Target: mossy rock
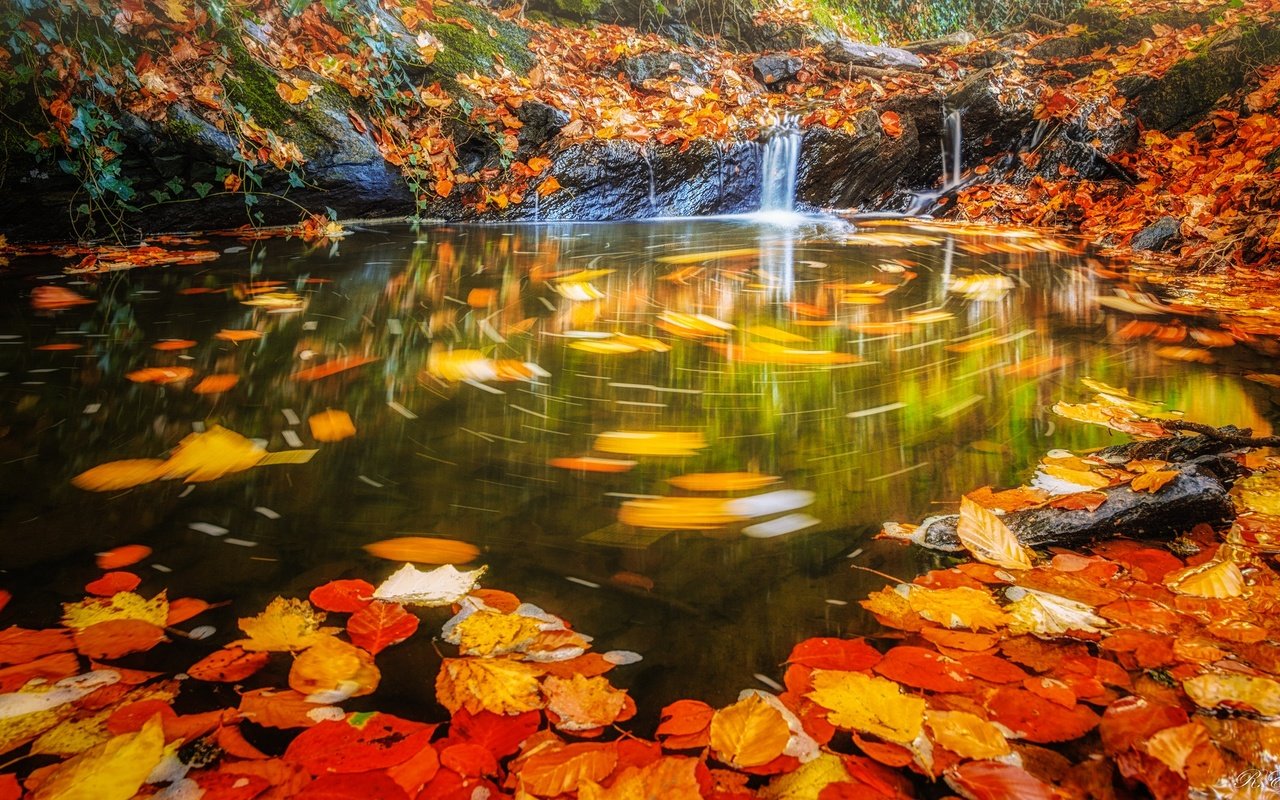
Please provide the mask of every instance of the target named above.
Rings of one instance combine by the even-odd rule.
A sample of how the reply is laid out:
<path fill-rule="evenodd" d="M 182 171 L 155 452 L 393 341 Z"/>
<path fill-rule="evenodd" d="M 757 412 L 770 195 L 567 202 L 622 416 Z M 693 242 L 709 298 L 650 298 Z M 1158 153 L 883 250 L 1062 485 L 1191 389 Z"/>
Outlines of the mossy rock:
<path fill-rule="evenodd" d="M 427 71 L 447 87 L 456 86 L 456 75 L 477 72 L 482 74 L 494 71 L 500 60 L 509 69 L 523 76 L 534 66 L 535 58 L 529 47 L 531 36 L 526 30 L 482 8 L 465 4 L 455 4 L 447 7 L 451 16 L 465 20 L 472 26 L 473 31 L 453 22 L 444 21 L 425 23 L 421 26 L 443 45 Z M 496 37 L 489 35 L 490 28 L 496 33 Z"/>
<path fill-rule="evenodd" d="M 1148 127 L 1168 131 L 1183 128 L 1196 121 L 1212 108 L 1220 98 L 1241 88 L 1249 74 L 1257 66 L 1280 61 L 1280 29 L 1273 25 L 1232 28 L 1222 33 L 1196 54 L 1176 64 L 1139 97 L 1134 114 Z"/>
<path fill-rule="evenodd" d="M 1134 15 L 1113 7 L 1087 6 L 1078 10 L 1068 18 L 1067 22 L 1081 25 L 1087 29 L 1080 37 L 1088 47 L 1089 51 L 1105 45 L 1128 45 L 1152 35 L 1153 26 L 1162 25 L 1179 30 L 1195 24 L 1207 25 L 1211 23 L 1227 8 L 1225 4 L 1208 10 L 1197 12 L 1179 9 Z"/>

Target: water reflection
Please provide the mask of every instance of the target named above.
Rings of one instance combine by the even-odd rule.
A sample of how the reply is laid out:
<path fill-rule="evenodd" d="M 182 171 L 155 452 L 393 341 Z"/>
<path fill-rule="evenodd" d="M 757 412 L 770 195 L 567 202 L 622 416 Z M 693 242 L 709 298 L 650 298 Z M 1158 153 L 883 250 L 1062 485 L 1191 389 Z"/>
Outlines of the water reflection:
<path fill-rule="evenodd" d="M 1089 376 L 1156 398 L 1200 421 L 1268 428 L 1237 368 L 1163 361 L 1145 343 L 1115 341 L 1108 334 L 1127 320 L 1097 304 L 1115 284 L 1068 245 L 1030 236 L 884 223 L 786 226 L 750 219 L 637 224 L 373 228 L 331 246 L 268 240 L 199 268 L 141 270 L 62 284 L 97 301 L 53 314 L 32 312 L 25 297 L 40 278 L 10 278 L 0 338 L 0 517 L 16 596 L 13 618 L 79 595 L 96 550 L 131 541 L 153 547 L 151 588 L 231 602 L 217 624 L 225 629 L 278 593 L 300 594 L 330 577 L 381 578 L 390 568 L 363 555 L 360 544 L 409 532 L 457 537 L 484 548 L 490 582 L 568 617 L 603 646 L 640 651 L 647 660 L 618 674 L 650 712 L 680 694 L 727 702 L 758 673 L 771 676 L 793 642 L 807 635 L 874 631 L 854 602 L 884 581 L 850 563 L 906 578 L 924 566 L 927 556 L 867 539 L 883 519 L 920 519 L 978 485 L 1018 484 L 1044 450 L 1106 444 L 1106 432 L 1054 421 L 1047 408 L 1059 399 L 1078 399 L 1078 377 Z M 264 442 L 270 450 L 319 449 L 309 463 L 258 469 L 192 487 L 164 481 L 117 494 L 90 494 L 69 486 L 70 477 L 107 460 L 161 456 L 187 434 L 217 424 Z M 667 482 L 682 474 L 749 470 L 781 478 L 774 486 L 741 493 L 811 492 L 812 505 L 780 504 L 768 515 L 692 531 L 621 524 L 618 510 L 630 500 L 694 495 Z M 408 705 L 428 703 L 434 651 L 426 641 L 389 653 L 388 686 Z M 705 443 L 680 456 L 619 455 L 599 450 L 599 435 L 613 431 L 696 435 Z M 328 408 L 349 412 L 358 434 L 338 444 L 315 443 L 305 421 Z M 124 376 L 142 367 L 185 367 L 196 374 L 187 384 L 137 385 Z M 557 468 L 554 460 L 581 456 L 638 462 L 625 473 Z M 792 532 L 770 538 L 742 535 L 743 528 L 802 512 Z M 194 382 L 215 373 L 240 376 L 225 394 L 194 394 Z M 312 381 L 298 373 L 360 356 L 376 360 Z M 187 349 L 154 350 L 165 339 L 195 340 Z M 261 331 L 261 338 L 215 338 L 220 331 Z M 79 350 L 36 350 L 46 344 L 80 344 Z M 201 524 L 228 530 L 229 537 L 202 534 Z"/>

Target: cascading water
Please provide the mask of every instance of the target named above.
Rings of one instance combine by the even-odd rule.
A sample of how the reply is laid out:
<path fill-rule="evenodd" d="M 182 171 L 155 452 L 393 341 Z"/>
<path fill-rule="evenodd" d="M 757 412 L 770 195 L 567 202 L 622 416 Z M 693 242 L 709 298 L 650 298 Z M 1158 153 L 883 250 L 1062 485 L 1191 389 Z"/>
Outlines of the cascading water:
<path fill-rule="evenodd" d="M 905 213 L 909 216 L 918 216 L 927 214 L 933 210 L 941 196 L 961 183 L 963 170 L 962 147 L 962 111 L 956 108 L 945 114 L 943 121 L 942 156 L 942 185 L 939 190 L 915 193 Z"/>
<path fill-rule="evenodd" d="M 761 199 L 760 210 L 764 212 L 793 212 L 795 208 L 795 198 L 798 165 L 802 136 L 796 117 L 785 117 L 763 134 L 763 149 L 761 165 Z"/>

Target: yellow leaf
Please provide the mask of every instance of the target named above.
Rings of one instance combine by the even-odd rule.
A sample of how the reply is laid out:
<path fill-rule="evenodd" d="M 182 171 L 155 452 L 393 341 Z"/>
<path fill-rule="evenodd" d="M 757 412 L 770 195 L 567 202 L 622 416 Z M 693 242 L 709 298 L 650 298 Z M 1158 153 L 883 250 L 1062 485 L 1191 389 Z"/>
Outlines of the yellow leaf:
<path fill-rule="evenodd" d="M 336 633 L 338 629 L 320 627 L 326 616 L 324 612 L 317 610 L 306 600 L 275 597 L 263 612 L 256 616 L 239 619 L 239 627 L 249 638 L 231 643 L 252 651 L 297 651 L 310 647 L 320 640 Z"/>
<path fill-rule="evenodd" d="M 290 104 L 298 104 L 304 102 L 313 93 L 314 85 L 307 81 L 295 78 L 291 78 L 288 82 L 278 82 L 275 88 L 278 95 L 286 102 Z"/>
<path fill-rule="evenodd" d="M 546 197 L 551 194 L 560 190 L 562 186 L 555 176 L 550 176 L 538 185 L 537 192 L 540 197 Z"/>
<path fill-rule="evenodd" d="M 666 497 L 655 499 L 626 500 L 619 509 L 618 519 L 621 523 L 637 527 L 678 530 L 712 530 L 746 518 L 731 512 L 728 498 L 675 497 Z"/>
<path fill-rule="evenodd" d="M 1134 478 L 1129 486 L 1133 492 L 1145 491 L 1154 494 L 1178 476 L 1179 472 L 1175 470 L 1158 470 L 1143 473 Z"/>
<path fill-rule="evenodd" d="M 1195 720 L 1184 725 L 1164 729 L 1150 735 L 1139 747 L 1178 774 L 1185 776 L 1189 758 L 1196 749 L 1201 746 L 1214 747 L 1208 732 L 1203 724 Z"/>
<path fill-rule="evenodd" d="M 459 646 L 461 655 L 486 657 L 519 651 L 536 639 L 540 632 L 540 624 L 538 620 L 518 614 L 507 614 L 491 611 L 476 611 L 455 625 L 447 640 Z"/>
<path fill-rule="evenodd" d="M 1098 489 L 1108 487 L 1112 481 L 1107 477 L 1091 471 L 1074 469 L 1054 464 L 1041 464 L 1038 468 L 1038 472 L 1071 485 L 1073 488 L 1066 492 L 1056 492 L 1060 494 L 1084 490 Z"/>
<path fill-rule="evenodd" d="M 1198 705 L 1204 708 L 1215 708 L 1225 702 L 1249 707 L 1266 716 L 1280 715 L 1280 682 L 1269 678 L 1227 673 L 1207 673 L 1183 681 L 1183 687 L 1189 697 Z"/>
<path fill-rule="evenodd" d="M 380 680 L 380 672 L 374 664 L 372 655 L 360 648 L 330 636 L 323 636 L 295 658 L 289 674 L 288 681 L 290 688 L 309 697 L 321 693 L 332 693 L 339 696 L 320 698 L 325 702 L 338 702 L 342 699 L 370 694 L 377 688 Z"/>
<path fill-rule="evenodd" d="M 683 265 L 684 264 L 693 264 L 707 261 L 746 257 L 758 255 L 760 251 L 754 248 L 740 248 L 727 250 L 689 253 L 660 257 L 655 259 L 660 263 Z"/>
<path fill-rule="evenodd" d="M 831 784 L 848 782 L 850 778 L 848 771 L 843 762 L 837 755 L 824 752 L 816 758 L 803 764 L 797 770 L 778 776 L 759 791 L 760 800 L 818 800 L 823 789 Z"/>
<path fill-rule="evenodd" d="M 118 491 L 135 487 L 158 479 L 166 462 L 160 459 L 129 459 L 105 463 L 90 469 L 74 477 L 71 482 L 76 487 L 90 491 Z"/>
<path fill-rule="evenodd" d="M 161 470 L 160 479 L 185 478 L 188 483 L 210 481 L 231 473 L 246 470 L 258 464 L 268 452 L 237 432 L 215 425 L 203 432 L 191 434 L 181 440 Z"/>
<path fill-rule="evenodd" d="M 911 610 L 926 619 L 949 628 L 967 628 L 971 630 L 987 629 L 995 630 L 1008 623 L 1008 617 L 987 591 L 966 587 L 948 589 L 929 589 L 925 587 L 904 584 L 899 586 L 896 591 L 905 591 L 907 602 Z"/>
<path fill-rule="evenodd" d="M 809 338 L 774 327 L 765 325 L 756 325 L 746 329 L 748 333 L 758 337 L 781 343 L 794 343 L 807 342 L 811 341 Z"/>
<path fill-rule="evenodd" d="M 929 710 L 926 716 L 926 724 L 934 742 L 964 758 L 982 760 L 999 758 L 1010 753 L 1011 749 L 1004 736 L 996 726 L 972 713 L 961 711 L 943 711 Z"/>
<path fill-rule="evenodd" d="M 169 607 L 166 593 L 163 591 L 150 600 L 131 592 L 120 592 L 109 598 L 88 598 L 78 603 L 63 604 L 63 624 L 71 628 L 82 630 L 98 623 L 114 620 L 139 620 L 162 627 L 166 625 Z"/>
<path fill-rule="evenodd" d="M 608 431 L 597 436 L 594 446 L 596 450 L 610 454 L 664 456 L 688 456 L 695 455 L 697 451 L 708 446 L 701 432 L 653 431 Z"/>
<path fill-rule="evenodd" d="M 497 714 L 517 714 L 542 708 L 545 704 L 539 686 L 540 672 L 528 664 L 507 659 L 445 658 L 436 679 L 436 699 L 452 714 L 463 707 L 474 714 L 487 710 Z"/>
<path fill-rule="evenodd" d="M 1237 564 L 1229 560 L 1215 560 L 1196 566 L 1190 567 L 1167 574 L 1164 578 L 1164 583 L 1176 593 L 1204 598 L 1229 598 L 1241 596 L 1245 590 L 1245 579 Z"/>
<path fill-rule="evenodd" d="M 1248 510 L 1272 516 L 1280 516 L 1280 470 L 1259 471 L 1237 482 L 1232 492 L 1238 503 Z"/>
<path fill-rule="evenodd" d="M 1032 552 L 1022 544 L 1004 522 L 992 512 L 967 497 L 962 497 L 957 532 L 960 541 L 978 561 L 1010 569 L 1023 570 L 1032 568 Z"/>
<path fill-rule="evenodd" d="M 668 483 L 687 491 L 709 492 L 730 491 L 749 491 L 778 482 L 779 477 L 750 472 L 725 472 L 723 473 L 691 473 L 668 479 Z"/>
<path fill-rule="evenodd" d="M 160 717 L 156 715 L 146 722 L 138 732 L 119 735 L 74 757 L 61 765 L 45 779 L 31 796 L 32 800 L 127 800 L 136 794 L 147 777 L 164 755 L 165 739 Z"/>
<path fill-rule="evenodd" d="M 643 767 L 629 766 L 622 770 L 607 789 L 592 781 L 584 781 L 578 786 L 578 800 L 701 800 L 702 795 L 695 771 L 701 762 L 697 759 L 671 756 L 659 759 Z"/>
<path fill-rule="evenodd" d="M 327 410 L 311 416 L 308 421 L 313 438 L 321 442 L 337 442 L 356 435 L 356 429 L 350 416 L 345 411 Z"/>
<path fill-rule="evenodd" d="M 713 751 L 718 759 L 738 767 L 753 767 L 765 764 L 781 756 L 791 736 L 787 722 L 781 713 L 758 695 L 751 694 L 731 705 L 716 711 L 710 725 L 710 743 Z"/>
<path fill-rule="evenodd" d="M 861 673 L 825 670 L 815 670 L 812 677 L 814 688 L 807 696 L 828 711 L 827 720 L 837 727 L 869 733 L 897 743 L 910 743 L 921 733 L 926 705 L 924 699 L 904 694 L 897 683 L 877 676 L 869 676 Z"/>
<path fill-rule="evenodd" d="M 182 24 L 189 22 L 189 18 L 187 15 L 188 4 L 182 0 L 161 0 L 160 5 L 166 16 L 171 22 Z"/>
<path fill-rule="evenodd" d="M 627 700 L 626 692 L 613 687 L 606 678 L 598 676 L 589 678 L 575 673 L 571 678 L 565 679 L 553 675 L 546 678 L 543 685 L 547 710 L 560 718 L 554 727 L 566 731 L 586 731 L 612 724 L 621 716 Z"/>

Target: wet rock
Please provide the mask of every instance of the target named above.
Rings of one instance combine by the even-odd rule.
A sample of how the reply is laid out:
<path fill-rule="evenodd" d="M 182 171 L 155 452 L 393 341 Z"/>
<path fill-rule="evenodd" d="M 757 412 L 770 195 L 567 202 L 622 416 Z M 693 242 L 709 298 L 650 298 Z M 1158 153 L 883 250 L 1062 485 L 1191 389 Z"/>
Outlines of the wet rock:
<path fill-rule="evenodd" d="M 744 212 L 759 207 L 759 150 L 753 143 L 737 142 L 722 145 L 706 140 L 695 141 L 683 153 L 678 146 L 646 148 L 624 140 L 594 140 L 571 145 L 556 156 L 551 170 L 563 188 L 540 200 L 536 215 L 540 219 L 608 220 L 676 215 L 694 215 Z M 512 206 L 504 216 L 510 219 L 535 217 L 535 206 L 529 199 L 517 207 Z"/>
<path fill-rule="evenodd" d="M 1024 132 L 1032 128 L 1036 99 L 1033 93 L 1019 87 L 1005 84 L 997 71 L 989 69 L 975 73 L 950 94 L 946 101 L 946 108 L 961 110 L 962 154 L 966 163 L 972 163 L 973 159 L 989 156 L 1008 148 L 1011 142 L 1019 142 Z"/>
<path fill-rule="evenodd" d="M 526 101 L 516 110 L 515 115 L 522 125 L 518 137 L 522 147 L 536 148 L 544 144 L 560 132 L 570 121 L 570 115 L 566 112 L 548 104 L 537 101 Z"/>
<path fill-rule="evenodd" d="M 1075 36 L 1064 36 L 1045 40 L 1031 47 L 1028 51 L 1028 55 L 1032 58 L 1047 61 L 1056 61 L 1083 57 L 1095 49 L 1083 37 Z"/>
<path fill-rule="evenodd" d="M 753 73 L 756 79 L 765 86 L 770 88 L 780 86 L 793 79 L 805 65 L 801 59 L 784 54 L 768 54 L 755 59 L 752 63 Z"/>
<path fill-rule="evenodd" d="M 802 141 L 797 180 L 797 199 L 807 205 L 820 208 L 857 208 L 875 204 L 879 197 L 889 191 L 912 164 L 919 147 L 916 128 L 910 116 L 902 116 L 903 132 L 897 139 L 884 135 L 876 111 L 866 110 L 854 116 L 856 130 L 852 135 L 816 126 L 807 130 Z"/>
<path fill-rule="evenodd" d="M 1033 42 L 1035 37 L 1028 33 L 1023 31 L 1015 31 L 1004 36 L 998 40 L 997 45 L 999 48 L 1008 50 L 1025 48 Z"/>
<path fill-rule="evenodd" d="M 615 65 L 618 72 L 622 73 L 633 86 L 639 88 L 648 80 L 677 76 L 696 82 L 706 75 L 706 67 L 689 56 L 681 53 L 656 51 L 623 57 Z"/>
<path fill-rule="evenodd" d="M 1136 251 L 1150 251 L 1157 252 L 1167 250 L 1181 240 L 1181 224 L 1175 217 L 1165 216 L 1152 223 L 1133 236 L 1130 243 L 1131 248 Z"/>
<path fill-rule="evenodd" d="M 967 46 L 977 39 L 971 32 L 961 30 L 941 37 L 904 44 L 902 49 L 915 54 L 934 54 L 939 53 L 949 48 Z"/>
<path fill-rule="evenodd" d="M 1250 73 L 1259 65 L 1280 61 L 1280 25 L 1273 23 L 1246 29 L 1232 28 L 1222 33 L 1206 46 L 1175 65 L 1143 91 L 1134 105 L 1133 112 L 1147 127 L 1168 131 L 1184 129 L 1203 117 L 1220 98 L 1242 87 Z"/>
<path fill-rule="evenodd" d="M 1180 466 L 1178 476 L 1157 493 L 1135 492 L 1125 486 L 1107 490 L 1107 501 L 1094 511 L 1045 508 L 1012 512 L 1001 517 L 1022 543 L 1033 547 L 1053 545 L 1074 546 L 1120 535 L 1137 538 L 1170 539 L 1200 524 L 1220 526 L 1234 517 L 1234 509 L 1228 494 L 1231 483 L 1222 479 L 1224 456 L 1205 456 L 1200 459 Z M 956 531 L 957 515 L 933 519 L 913 538 L 924 547 L 953 551 L 961 549 Z"/>
<path fill-rule="evenodd" d="M 840 64 L 869 67 L 879 69 L 894 69 L 916 71 L 925 68 L 925 62 L 914 54 L 904 49 L 856 43 L 840 37 L 823 45 L 823 54 L 830 61 Z"/>

